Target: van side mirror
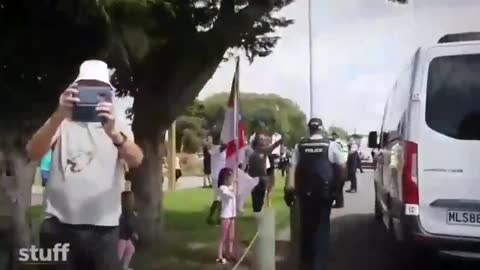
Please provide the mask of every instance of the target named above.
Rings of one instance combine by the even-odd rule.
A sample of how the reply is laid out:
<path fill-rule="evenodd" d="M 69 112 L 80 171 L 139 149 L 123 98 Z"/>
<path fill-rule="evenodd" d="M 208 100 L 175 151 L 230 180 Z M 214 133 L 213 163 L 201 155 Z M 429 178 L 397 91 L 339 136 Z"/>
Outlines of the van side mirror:
<path fill-rule="evenodd" d="M 377 148 L 378 146 L 378 136 L 377 132 L 373 131 L 375 132 L 370 132 L 368 138 L 368 147 L 371 148 Z"/>

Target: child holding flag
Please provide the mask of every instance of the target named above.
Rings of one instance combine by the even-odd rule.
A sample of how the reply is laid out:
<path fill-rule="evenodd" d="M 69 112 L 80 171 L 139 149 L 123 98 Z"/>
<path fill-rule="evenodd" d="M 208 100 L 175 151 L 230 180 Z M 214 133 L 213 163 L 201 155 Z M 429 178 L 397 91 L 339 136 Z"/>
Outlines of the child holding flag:
<path fill-rule="evenodd" d="M 218 250 L 218 254 L 216 262 L 222 264 L 227 264 L 226 254 L 229 260 L 236 261 L 235 233 L 235 229 L 237 214 L 237 200 L 236 189 L 237 185 L 235 178 L 234 171 L 229 168 L 223 168 L 220 172 L 218 181 L 218 185 L 220 193 L 222 207 L 221 208 L 221 233 Z"/>

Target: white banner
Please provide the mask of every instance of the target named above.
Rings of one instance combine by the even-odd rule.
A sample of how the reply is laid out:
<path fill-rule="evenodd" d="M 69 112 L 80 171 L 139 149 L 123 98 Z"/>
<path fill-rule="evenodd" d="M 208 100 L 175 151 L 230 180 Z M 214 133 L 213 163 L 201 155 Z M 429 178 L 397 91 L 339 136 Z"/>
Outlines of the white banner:
<path fill-rule="evenodd" d="M 247 173 L 240 169 L 236 169 L 238 170 L 238 191 L 237 202 L 238 210 L 241 214 L 242 213 L 246 201 L 250 196 L 251 192 L 256 185 L 258 184 L 259 180 L 257 177 L 253 178 L 248 175 Z"/>

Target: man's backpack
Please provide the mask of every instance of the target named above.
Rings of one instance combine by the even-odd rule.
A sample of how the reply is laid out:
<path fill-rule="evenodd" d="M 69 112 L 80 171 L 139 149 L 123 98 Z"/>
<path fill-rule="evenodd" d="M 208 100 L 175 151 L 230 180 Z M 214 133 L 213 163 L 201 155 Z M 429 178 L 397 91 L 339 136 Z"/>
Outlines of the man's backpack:
<path fill-rule="evenodd" d="M 336 183 L 335 173 L 333 164 L 329 159 L 328 154 L 331 141 L 327 139 L 311 139 L 307 138 L 302 140 L 298 145 L 298 150 L 299 156 L 295 171 L 295 185 L 297 192 L 305 194 L 314 194 L 324 199 L 333 199 L 335 195 Z"/>

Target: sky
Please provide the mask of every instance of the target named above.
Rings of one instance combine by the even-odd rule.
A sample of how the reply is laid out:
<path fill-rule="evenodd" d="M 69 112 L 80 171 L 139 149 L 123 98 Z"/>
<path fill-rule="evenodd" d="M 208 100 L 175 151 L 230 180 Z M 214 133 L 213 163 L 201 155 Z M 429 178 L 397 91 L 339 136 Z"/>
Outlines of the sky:
<path fill-rule="evenodd" d="M 351 132 L 366 133 L 379 128 L 383 110 L 389 91 L 395 82 L 397 75 L 409 62 L 418 47 L 435 44 L 441 36 L 448 33 L 480 30 L 480 21 L 478 17 L 480 6 L 479 0 L 410 0 L 410 4 L 405 6 L 390 3 L 385 0 L 342 0 L 326 1 L 312 0 L 313 50 L 313 108 L 314 116 L 321 117 L 327 126 L 334 125 L 342 127 Z M 294 24 L 277 32 L 281 38 L 272 55 L 265 58 L 258 58 L 250 65 L 246 59 L 242 57 L 240 76 L 240 92 L 273 93 L 291 99 L 298 104 L 308 117 L 310 110 L 308 31 L 308 0 L 297 0 L 277 14 L 296 20 Z M 229 91 L 235 64 L 232 62 L 222 63 L 215 74 L 200 93 L 198 98 L 203 99 L 215 93 Z M 131 100 L 119 100 L 120 107 L 127 107 Z"/>
<path fill-rule="evenodd" d="M 410 5 L 402 6 L 390 3 L 385 0 L 351 0 L 317 1 L 313 0 L 313 56 L 313 108 L 314 116 L 321 117 L 326 125 L 336 125 L 344 128 L 351 132 L 365 133 L 379 128 L 385 102 L 398 74 L 409 62 L 418 47 L 436 43 L 440 37 L 447 33 L 480 30 L 480 22 L 478 18 L 480 3 L 476 0 L 410 0 Z M 271 56 L 257 59 L 250 65 L 246 59 L 242 59 L 241 67 L 240 88 L 242 92 L 275 93 L 294 100 L 309 117 L 310 110 L 308 36 L 308 0 L 298 0 L 283 10 L 281 15 L 295 20 L 295 24 L 278 32 L 282 38 Z M 221 65 L 213 77 L 198 96 L 202 99 L 218 92 L 229 91 L 234 69 L 233 61 Z"/>

